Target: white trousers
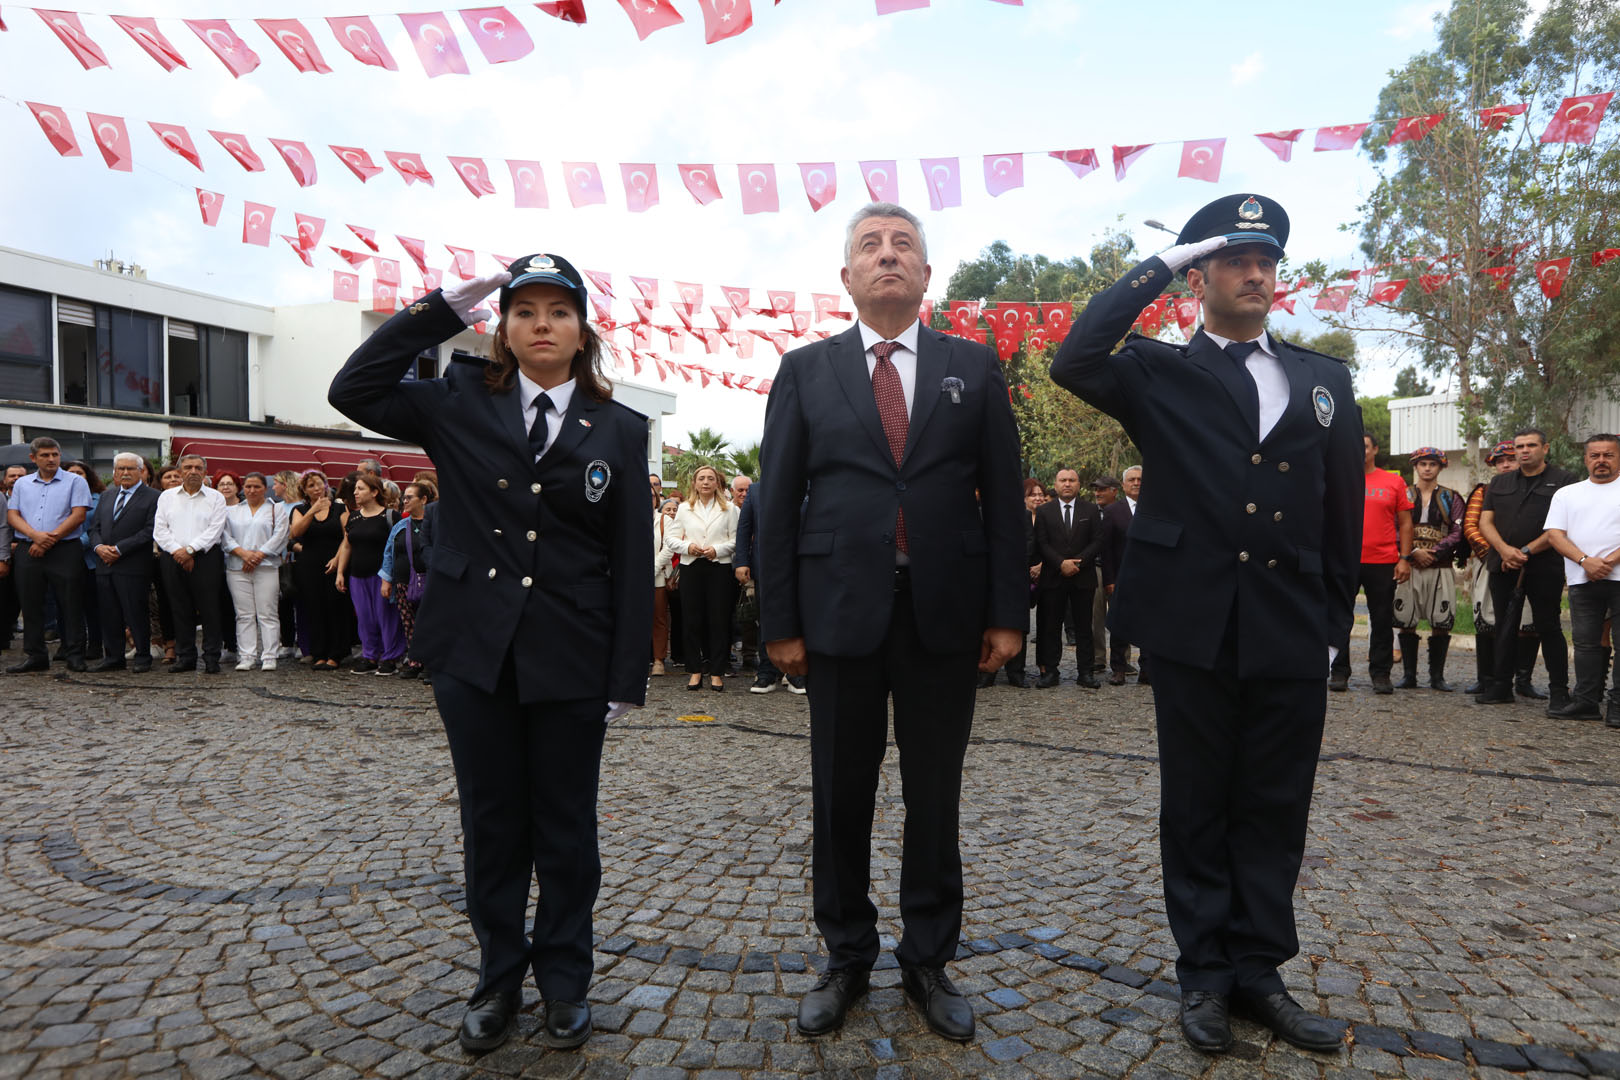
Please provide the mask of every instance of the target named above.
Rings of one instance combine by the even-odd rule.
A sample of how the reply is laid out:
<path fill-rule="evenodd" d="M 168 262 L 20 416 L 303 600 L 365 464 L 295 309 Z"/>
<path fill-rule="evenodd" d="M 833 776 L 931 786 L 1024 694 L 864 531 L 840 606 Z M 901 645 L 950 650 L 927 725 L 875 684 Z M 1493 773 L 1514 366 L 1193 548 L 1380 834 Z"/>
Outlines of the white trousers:
<path fill-rule="evenodd" d="M 240 659 L 252 661 L 275 656 L 280 643 L 279 612 L 279 577 L 277 568 L 261 564 L 254 572 L 227 570 L 226 577 L 229 592 L 236 614 L 237 651 Z"/>

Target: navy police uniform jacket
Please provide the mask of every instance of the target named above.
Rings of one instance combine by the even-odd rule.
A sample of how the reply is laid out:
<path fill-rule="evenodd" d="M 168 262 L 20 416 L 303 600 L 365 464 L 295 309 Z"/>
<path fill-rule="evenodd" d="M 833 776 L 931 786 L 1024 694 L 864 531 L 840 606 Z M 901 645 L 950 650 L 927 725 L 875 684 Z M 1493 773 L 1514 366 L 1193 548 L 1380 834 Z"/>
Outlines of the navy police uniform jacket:
<path fill-rule="evenodd" d="M 1142 455 L 1145 478 L 1118 571 L 1111 628 L 1150 654 L 1211 671 L 1234 610 L 1239 678 L 1326 678 L 1329 643 L 1347 638 L 1352 625 L 1363 517 L 1362 427 L 1348 371 L 1339 360 L 1271 339 L 1288 379 L 1289 395 L 1284 413 L 1263 440 L 1258 436 L 1258 417 L 1249 414 L 1243 378 L 1231 359 L 1200 329 L 1185 347 L 1132 334 L 1115 353 L 1114 347 L 1138 315 L 1174 278 L 1162 260 L 1152 256 L 1094 298 L 1074 322 L 1051 367 L 1053 380 L 1119 421 Z"/>
<path fill-rule="evenodd" d="M 389 320 L 353 353 L 332 383 L 328 399 L 344 416 L 385 435 L 423 447 L 438 470 L 440 493 L 432 562 L 412 641 L 411 658 L 492 692 L 510 650 L 521 703 L 597 698 L 643 705 L 652 617 L 651 529 L 646 494 L 648 422 L 644 416 L 616 402 L 597 402 L 577 387 L 553 445 L 536 463 L 529 445 L 519 390 L 490 394 L 480 365 L 453 362 L 443 378 L 401 381 L 418 354 L 465 329 L 437 290 Z"/>

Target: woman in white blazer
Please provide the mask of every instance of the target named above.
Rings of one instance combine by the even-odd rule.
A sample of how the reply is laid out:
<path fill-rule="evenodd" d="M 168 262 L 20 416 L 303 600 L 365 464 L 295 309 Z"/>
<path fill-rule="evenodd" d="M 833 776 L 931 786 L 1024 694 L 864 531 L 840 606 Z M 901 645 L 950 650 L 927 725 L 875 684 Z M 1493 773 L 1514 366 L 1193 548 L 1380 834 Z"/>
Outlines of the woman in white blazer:
<path fill-rule="evenodd" d="M 707 667 L 712 691 L 723 691 L 729 653 L 731 618 L 736 596 L 736 584 L 730 565 L 736 541 L 738 510 L 730 504 L 724 480 L 713 467 L 703 466 L 693 475 L 687 495 L 665 533 L 667 547 L 680 557 L 685 661 L 690 678 L 687 690 L 701 690 L 703 670 Z"/>

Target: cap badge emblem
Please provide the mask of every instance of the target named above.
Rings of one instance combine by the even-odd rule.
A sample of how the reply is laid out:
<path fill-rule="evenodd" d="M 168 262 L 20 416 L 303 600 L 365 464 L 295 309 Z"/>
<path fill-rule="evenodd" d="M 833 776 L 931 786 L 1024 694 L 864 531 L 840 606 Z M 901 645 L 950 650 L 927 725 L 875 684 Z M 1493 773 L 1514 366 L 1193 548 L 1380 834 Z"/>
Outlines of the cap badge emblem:
<path fill-rule="evenodd" d="M 1238 216 L 1245 221 L 1257 221 L 1263 217 L 1263 208 L 1255 197 L 1251 196 L 1239 206 Z"/>
<path fill-rule="evenodd" d="M 551 257 L 544 255 L 539 255 L 529 261 L 527 268 L 530 271 L 537 271 L 553 269 L 555 266 L 555 262 Z"/>

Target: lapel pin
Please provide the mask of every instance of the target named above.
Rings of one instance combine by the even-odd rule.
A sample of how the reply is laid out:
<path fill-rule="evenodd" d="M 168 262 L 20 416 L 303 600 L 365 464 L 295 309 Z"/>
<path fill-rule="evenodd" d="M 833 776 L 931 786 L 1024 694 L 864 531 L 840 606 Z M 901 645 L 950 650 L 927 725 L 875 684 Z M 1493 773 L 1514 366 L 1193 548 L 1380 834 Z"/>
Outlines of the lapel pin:
<path fill-rule="evenodd" d="M 949 393 L 953 404 L 960 404 L 961 400 L 960 394 L 964 387 L 963 381 L 955 377 L 946 377 L 941 384 L 941 390 Z"/>
<path fill-rule="evenodd" d="M 593 427 L 588 419 L 580 418 L 578 420 L 579 425 L 587 429 Z"/>

